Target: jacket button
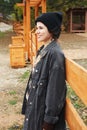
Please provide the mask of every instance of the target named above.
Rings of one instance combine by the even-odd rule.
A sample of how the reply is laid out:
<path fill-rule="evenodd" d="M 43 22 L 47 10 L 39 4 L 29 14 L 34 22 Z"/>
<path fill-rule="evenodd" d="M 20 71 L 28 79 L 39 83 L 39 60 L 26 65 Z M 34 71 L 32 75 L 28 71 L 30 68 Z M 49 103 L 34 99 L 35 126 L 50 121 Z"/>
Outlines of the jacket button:
<path fill-rule="evenodd" d="M 28 118 L 26 118 L 26 121 L 28 121 Z"/>
<path fill-rule="evenodd" d="M 35 86 L 33 86 L 33 89 L 35 89 Z"/>
<path fill-rule="evenodd" d="M 30 105 L 32 105 L 32 102 L 30 102 Z"/>
<path fill-rule="evenodd" d="M 40 81 L 40 85 L 43 85 L 42 81 L 41 83 Z"/>
<path fill-rule="evenodd" d="M 35 72 L 37 73 L 38 71 L 36 68 Z"/>

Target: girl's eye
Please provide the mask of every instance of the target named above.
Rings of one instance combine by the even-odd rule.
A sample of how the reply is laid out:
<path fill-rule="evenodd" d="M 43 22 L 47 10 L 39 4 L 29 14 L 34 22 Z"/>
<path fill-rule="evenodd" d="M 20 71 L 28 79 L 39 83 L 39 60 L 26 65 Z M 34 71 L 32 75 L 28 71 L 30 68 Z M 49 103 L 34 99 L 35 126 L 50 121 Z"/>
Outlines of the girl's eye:
<path fill-rule="evenodd" d="M 39 26 L 40 27 L 36 27 L 36 30 L 41 29 L 43 29 L 43 27 Z"/>
<path fill-rule="evenodd" d="M 39 29 L 43 29 L 44 28 L 40 26 Z"/>

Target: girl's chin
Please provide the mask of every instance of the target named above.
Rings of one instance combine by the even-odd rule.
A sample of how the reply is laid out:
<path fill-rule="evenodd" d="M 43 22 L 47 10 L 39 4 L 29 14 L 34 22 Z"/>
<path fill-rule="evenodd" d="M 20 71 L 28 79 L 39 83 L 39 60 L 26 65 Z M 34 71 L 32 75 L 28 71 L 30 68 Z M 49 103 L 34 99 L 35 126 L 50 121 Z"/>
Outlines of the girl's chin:
<path fill-rule="evenodd" d="M 39 42 L 43 42 L 43 40 L 39 39 L 36 40 Z"/>

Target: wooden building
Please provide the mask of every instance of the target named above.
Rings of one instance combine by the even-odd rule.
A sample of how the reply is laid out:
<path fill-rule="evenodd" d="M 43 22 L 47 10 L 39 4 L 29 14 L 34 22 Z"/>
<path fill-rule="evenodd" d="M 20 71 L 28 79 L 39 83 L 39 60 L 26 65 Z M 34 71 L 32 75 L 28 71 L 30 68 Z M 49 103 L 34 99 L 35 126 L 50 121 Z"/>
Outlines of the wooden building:
<path fill-rule="evenodd" d="M 68 25 L 67 28 L 68 26 L 68 31 L 71 32 L 87 32 L 87 8 L 71 8 L 66 12 L 67 16 Z"/>
<path fill-rule="evenodd" d="M 2 21 L 3 17 L 2 13 L 0 13 L 0 23 Z"/>

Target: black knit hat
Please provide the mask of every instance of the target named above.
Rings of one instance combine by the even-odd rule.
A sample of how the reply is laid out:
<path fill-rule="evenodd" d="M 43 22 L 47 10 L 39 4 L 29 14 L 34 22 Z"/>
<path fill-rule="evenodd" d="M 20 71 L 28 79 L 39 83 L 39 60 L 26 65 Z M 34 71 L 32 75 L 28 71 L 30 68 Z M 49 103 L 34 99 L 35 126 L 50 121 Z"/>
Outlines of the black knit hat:
<path fill-rule="evenodd" d="M 54 29 L 56 28 L 57 31 L 57 28 L 60 28 L 62 23 L 62 13 L 58 12 L 47 12 L 49 13 L 44 13 L 40 16 L 36 18 L 35 23 L 36 25 L 37 22 L 41 22 L 48 28 L 49 32 Z"/>
<path fill-rule="evenodd" d="M 55 40 L 59 38 L 61 31 L 62 17 L 62 13 L 58 12 L 47 12 L 49 13 L 44 13 L 40 16 L 36 18 L 35 23 L 36 24 L 38 22 L 42 22 L 48 29 L 48 30 L 52 35 L 53 39 L 55 39 Z"/>

